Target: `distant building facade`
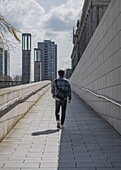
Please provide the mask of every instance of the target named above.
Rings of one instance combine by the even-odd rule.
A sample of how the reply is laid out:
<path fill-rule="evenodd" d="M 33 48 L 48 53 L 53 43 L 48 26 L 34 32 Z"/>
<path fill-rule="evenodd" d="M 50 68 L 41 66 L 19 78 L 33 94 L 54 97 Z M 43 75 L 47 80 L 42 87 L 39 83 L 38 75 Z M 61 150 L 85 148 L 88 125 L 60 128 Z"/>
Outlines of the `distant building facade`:
<path fill-rule="evenodd" d="M 4 57 L 5 61 L 5 75 L 9 75 L 10 77 L 10 54 L 9 50 L 5 50 L 4 54 L 5 52 L 4 56 L 5 55 Z"/>
<path fill-rule="evenodd" d="M 82 14 L 81 19 L 77 21 L 77 25 L 76 28 L 73 29 L 73 43 L 74 45 L 71 57 L 72 61 L 72 68 L 73 72 L 80 59 L 88 44 L 96 29 L 100 21 L 108 6 L 111 0 L 85 0 L 84 5 L 82 10 Z"/>
<path fill-rule="evenodd" d="M 25 33 L 23 34 L 22 35 L 22 84 L 30 83 L 31 81 L 31 34 L 29 33 Z"/>
<path fill-rule="evenodd" d="M 42 54 L 41 56 L 41 50 L 37 48 L 35 48 L 34 51 L 34 82 L 37 82 L 42 80 L 42 75 L 41 77 L 42 72 L 41 61 Z"/>
<path fill-rule="evenodd" d="M 0 48 L 0 76 L 4 75 L 5 74 L 4 67 L 5 67 L 4 60 L 4 49 L 2 48 Z"/>
<path fill-rule="evenodd" d="M 9 50 L 4 50 L 4 48 L 0 48 L 0 76 L 5 76 L 3 75 L 10 76 L 10 54 Z"/>
<path fill-rule="evenodd" d="M 42 80 L 54 80 L 57 76 L 57 44 L 56 46 L 55 42 L 53 42 L 50 40 L 44 40 L 44 42 L 38 42 L 38 48 L 41 49 L 42 55 L 42 61 L 41 59 L 42 67 Z"/>
<path fill-rule="evenodd" d="M 68 69 L 65 71 L 65 75 L 66 79 L 70 79 L 72 73 L 72 69 Z"/>

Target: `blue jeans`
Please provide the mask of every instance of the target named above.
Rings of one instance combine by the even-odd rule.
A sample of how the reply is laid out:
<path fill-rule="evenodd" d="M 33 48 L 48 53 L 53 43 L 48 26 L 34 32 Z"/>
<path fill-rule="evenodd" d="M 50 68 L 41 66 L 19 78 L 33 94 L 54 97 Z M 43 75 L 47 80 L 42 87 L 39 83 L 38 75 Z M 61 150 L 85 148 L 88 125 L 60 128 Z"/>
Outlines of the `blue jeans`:
<path fill-rule="evenodd" d="M 67 100 L 62 101 L 56 100 L 55 101 L 55 114 L 57 122 L 59 119 L 60 121 L 59 114 L 58 114 L 60 110 L 60 106 L 61 108 L 61 124 L 63 125 L 65 120 L 66 108 L 67 104 Z"/>

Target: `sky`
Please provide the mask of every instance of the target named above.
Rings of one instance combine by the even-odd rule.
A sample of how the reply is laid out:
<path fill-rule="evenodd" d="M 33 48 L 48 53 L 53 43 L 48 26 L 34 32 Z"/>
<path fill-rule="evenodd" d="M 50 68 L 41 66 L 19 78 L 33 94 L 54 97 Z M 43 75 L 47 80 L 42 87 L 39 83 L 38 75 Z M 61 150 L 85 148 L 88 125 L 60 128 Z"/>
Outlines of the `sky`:
<path fill-rule="evenodd" d="M 31 33 L 32 37 L 32 44 L 31 63 L 32 79 L 33 81 L 34 71 L 34 54 L 33 49 L 37 47 L 37 42 L 43 41 L 46 40 L 50 40 L 54 41 L 57 45 L 57 62 L 58 60 L 57 67 L 59 69 L 64 69 L 71 68 L 71 55 L 73 47 L 72 39 L 73 37 L 73 26 L 75 26 L 77 21 L 81 16 L 81 11 L 83 6 L 84 0 L 29 0 L 5 0 L 4 2 L 0 0 L 0 10 L 2 14 L 11 25 L 12 25 L 23 33 Z M 11 76 L 20 75 L 21 75 L 22 69 L 22 48 L 21 50 L 22 45 L 16 42 L 12 37 L 8 35 L 9 39 L 14 43 L 10 50 L 11 62 L 10 60 L 11 70 Z M 16 35 L 18 35 L 21 40 L 21 35 L 20 33 Z"/>

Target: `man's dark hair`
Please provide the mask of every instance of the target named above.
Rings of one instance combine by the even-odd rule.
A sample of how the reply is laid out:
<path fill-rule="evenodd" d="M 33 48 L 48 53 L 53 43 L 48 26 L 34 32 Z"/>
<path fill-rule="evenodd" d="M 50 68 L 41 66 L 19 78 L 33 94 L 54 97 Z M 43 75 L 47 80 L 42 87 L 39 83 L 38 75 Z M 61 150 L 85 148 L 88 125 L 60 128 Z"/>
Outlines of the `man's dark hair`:
<path fill-rule="evenodd" d="M 65 71 L 63 70 L 59 70 L 58 73 L 60 77 L 63 77 L 65 73 Z"/>

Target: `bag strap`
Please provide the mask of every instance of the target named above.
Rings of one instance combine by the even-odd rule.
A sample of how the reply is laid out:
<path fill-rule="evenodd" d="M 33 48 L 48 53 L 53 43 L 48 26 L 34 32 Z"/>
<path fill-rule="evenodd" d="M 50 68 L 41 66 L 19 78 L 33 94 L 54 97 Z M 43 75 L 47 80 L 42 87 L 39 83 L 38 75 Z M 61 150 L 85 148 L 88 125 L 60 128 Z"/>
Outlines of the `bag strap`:
<path fill-rule="evenodd" d="M 55 81 L 57 89 L 58 89 L 57 80 L 57 78 Z"/>

